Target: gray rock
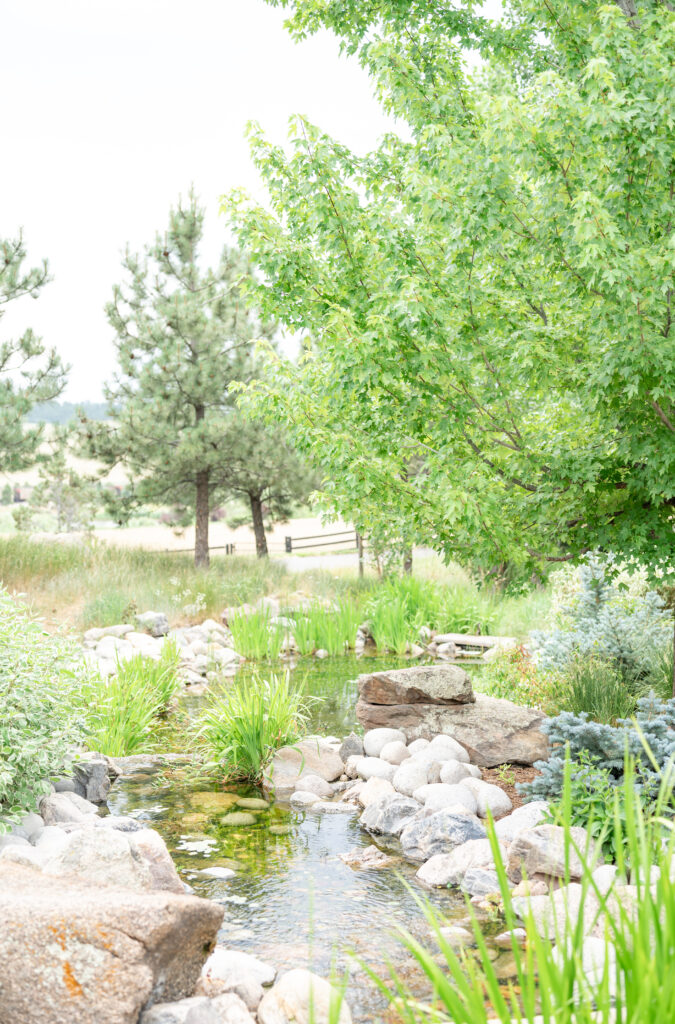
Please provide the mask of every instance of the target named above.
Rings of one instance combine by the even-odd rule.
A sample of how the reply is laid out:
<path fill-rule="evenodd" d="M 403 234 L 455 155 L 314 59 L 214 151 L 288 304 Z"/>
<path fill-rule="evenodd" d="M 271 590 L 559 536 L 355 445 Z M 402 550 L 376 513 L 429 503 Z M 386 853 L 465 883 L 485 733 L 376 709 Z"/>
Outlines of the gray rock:
<path fill-rule="evenodd" d="M 233 993 L 238 996 L 245 1006 L 248 1011 L 255 1013 L 263 997 L 264 993 L 262 985 L 251 976 L 243 975 L 238 978 L 226 983 L 222 983 L 225 987 L 224 991 Z M 217 1004 L 217 999 L 213 1001 Z"/>
<path fill-rule="evenodd" d="M 0 851 L 6 848 L 13 847 L 26 847 L 30 846 L 29 840 L 23 836 L 13 833 L 8 833 L 4 834 L 0 834 Z"/>
<path fill-rule="evenodd" d="M 480 896 L 486 896 L 491 894 L 500 892 L 500 888 L 498 876 L 496 872 L 482 868 L 470 868 L 465 874 L 461 884 L 461 889 L 473 897 Z"/>
<path fill-rule="evenodd" d="M 107 758 L 100 754 L 93 753 L 79 759 L 73 766 L 73 774 L 75 781 L 83 787 L 86 799 L 96 804 L 102 804 L 106 802 L 111 786 L 111 780 L 110 775 L 111 769 Z"/>
<path fill-rule="evenodd" d="M 11 831 L 11 835 L 22 837 L 31 843 L 44 828 L 44 821 L 40 815 L 34 812 L 29 812 L 23 816 L 19 822 L 12 825 Z"/>
<path fill-rule="evenodd" d="M 76 807 L 74 801 L 68 798 L 76 795 L 72 793 L 55 793 L 42 798 L 39 805 L 40 813 L 46 825 L 52 825 L 64 822 L 80 822 L 85 820 L 86 816 L 81 810 Z"/>
<path fill-rule="evenodd" d="M 569 872 L 569 878 L 574 881 L 580 879 L 583 873 L 582 862 L 572 843 L 567 841 L 565 828 L 553 825 L 541 825 L 519 832 L 510 846 L 507 867 L 509 878 L 516 884 L 525 875 L 530 879 L 537 875 L 543 875 L 558 878 L 566 877 L 566 859 Z M 586 850 L 590 859 L 594 857 L 595 844 L 583 827 L 570 827 L 569 837 L 583 854 Z M 602 864 L 601 858 L 596 864 Z"/>
<path fill-rule="evenodd" d="M 376 728 L 365 733 L 363 741 L 364 751 L 367 757 L 378 758 L 383 748 L 388 744 L 394 742 L 401 742 L 405 744 L 406 737 L 399 729 L 383 728 Z"/>
<path fill-rule="evenodd" d="M 414 799 L 403 796 L 392 796 L 387 795 L 368 805 L 361 816 L 360 823 L 366 830 L 374 834 L 398 836 L 407 827 L 421 810 L 421 805 Z"/>
<path fill-rule="evenodd" d="M 86 797 L 86 791 L 84 787 L 78 785 L 73 778 L 68 777 L 64 777 L 57 780 L 53 783 L 55 792 L 67 792 L 78 793 L 81 797 Z"/>
<path fill-rule="evenodd" d="M 205 997 L 193 997 L 176 1002 L 157 1004 L 144 1012 L 140 1018 L 139 1024 L 222 1024 L 221 1018 L 211 1004 L 211 1000 Z"/>
<path fill-rule="evenodd" d="M 273 792 L 277 799 L 288 799 L 294 790 L 301 774 L 308 773 L 317 775 L 328 782 L 337 780 L 343 773 L 344 765 L 340 756 L 330 745 L 320 738 L 309 737 L 290 747 L 284 747 L 277 751 L 263 781 L 263 788 L 266 793 Z"/>
<path fill-rule="evenodd" d="M 363 739 L 352 731 L 343 741 L 339 749 L 339 754 L 344 763 L 349 756 L 362 756 L 364 752 Z"/>
<path fill-rule="evenodd" d="M 216 1013 L 219 1024 L 256 1024 L 255 1018 L 251 1015 L 244 999 L 240 997 L 238 993 L 232 991 L 212 998 L 211 1006 Z"/>
<path fill-rule="evenodd" d="M 425 884 L 436 887 L 442 887 L 461 884 L 467 871 L 474 869 L 485 869 L 494 870 L 494 861 L 489 838 L 468 841 L 446 854 L 437 854 L 424 863 L 417 873 L 417 878 Z M 508 852 L 503 845 L 500 849 L 504 863 Z"/>
<path fill-rule="evenodd" d="M 151 888 L 155 890 L 161 890 L 179 893 L 183 892 L 183 884 L 178 874 L 172 859 L 162 837 L 153 829 L 146 828 L 126 835 L 132 856 L 137 857 L 149 868 L 151 879 Z"/>
<path fill-rule="evenodd" d="M 155 637 L 160 637 L 166 635 L 169 631 L 169 623 L 165 614 L 160 612 L 148 611 L 136 616 L 136 621 L 139 626 Z"/>
<path fill-rule="evenodd" d="M 212 948 L 224 911 L 214 903 L 189 896 L 166 893 L 139 893 L 124 889 L 53 877 L 18 865 L 0 864 L 0 965 L 1 1019 L 14 1024 L 136 1024 L 142 1010 L 161 1000 L 176 1001 L 193 994 L 206 953 Z"/>
<path fill-rule="evenodd" d="M 446 666 L 419 666 L 391 671 L 377 672 L 360 676 L 358 681 L 360 697 L 364 702 L 376 705 L 403 705 L 426 704 L 445 705 L 472 702 L 474 697 L 470 679 L 465 670 L 458 666 L 448 665 Z"/>
<path fill-rule="evenodd" d="M 548 741 L 540 729 L 545 717 L 540 711 L 478 693 L 474 703 L 449 705 L 427 704 L 408 704 L 378 705 L 359 700 L 356 710 L 359 723 L 367 730 L 383 727 L 397 728 L 404 732 L 408 741 L 443 734 L 450 735 L 467 750 L 473 763 L 486 768 L 509 762 L 528 765 L 548 757 Z"/>
<path fill-rule="evenodd" d="M 403 853 L 411 860 L 424 861 L 439 853 L 447 853 L 471 839 L 485 838 L 485 831 L 478 821 L 469 815 L 453 813 L 451 809 L 446 809 L 411 823 L 402 832 L 400 838 Z"/>
<path fill-rule="evenodd" d="M 76 793 L 77 792 L 66 792 L 62 795 L 68 800 L 85 816 L 97 815 L 98 811 L 97 805 Z"/>
<path fill-rule="evenodd" d="M 333 796 L 333 791 L 330 784 L 318 775 L 307 773 L 303 773 L 296 784 L 296 791 L 308 792 L 314 794 L 321 799 L 329 799 Z"/>

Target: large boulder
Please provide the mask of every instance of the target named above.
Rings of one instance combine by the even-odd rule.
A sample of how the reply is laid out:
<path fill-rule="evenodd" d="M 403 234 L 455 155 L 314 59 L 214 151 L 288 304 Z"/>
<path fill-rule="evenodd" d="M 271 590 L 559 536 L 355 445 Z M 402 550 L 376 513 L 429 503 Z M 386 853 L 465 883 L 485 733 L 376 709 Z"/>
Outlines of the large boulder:
<path fill-rule="evenodd" d="M 302 774 L 316 775 L 328 782 L 338 779 L 343 772 L 344 766 L 342 759 L 332 746 L 319 737 L 310 737 L 299 742 L 292 747 L 283 747 L 277 751 L 263 781 L 263 789 L 268 793 L 273 793 L 278 800 L 288 800 L 295 789 Z"/>
<path fill-rule="evenodd" d="M 416 861 L 425 861 L 438 853 L 448 853 L 470 840 L 486 838 L 486 832 L 477 819 L 467 814 L 459 814 L 448 808 L 414 821 L 403 829 L 400 838 L 402 850 L 406 857 Z"/>
<path fill-rule="evenodd" d="M 368 805 L 361 816 L 360 824 L 372 834 L 399 835 L 405 827 L 409 824 L 422 809 L 421 804 L 409 797 L 395 795 L 391 796 L 386 795 L 380 799 Z"/>
<path fill-rule="evenodd" d="M 422 666 L 390 671 L 383 671 L 361 675 L 358 680 L 360 699 L 368 704 L 385 705 L 416 704 L 432 704 L 443 705 L 472 702 L 474 698 L 470 678 L 463 668 L 453 665 Z"/>
<path fill-rule="evenodd" d="M 494 859 L 489 838 L 468 841 L 446 854 L 436 854 L 424 863 L 417 873 L 417 878 L 425 884 L 434 887 L 442 887 L 461 884 L 467 871 L 474 869 L 494 869 Z M 500 844 L 500 852 L 505 863 L 507 855 L 507 849 Z"/>
<path fill-rule="evenodd" d="M 65 877 L 57 879 L 15 864 L 0 864 L 0 1004 L 2 1021 L 43 1024 L 136 1024 L 141 1010 L 156 1002 L 178 1000 L 193 994 L 205 957 L 213 946 L 224 910 L 215 903 L 195 897 L 168 893 L 137 893 L 128 889 L 103 886 Z"/>
<path fill-rule="evenodd" d="M 360 698 L 356 707 L 357 718 L 365 730 L 387 727 L 399 729 L 405 733 L 408 742 L 418 738 L 429 739 L 439 734 L 445 734 L 453 738 L 467 750 L 473 763 L 487 768 L 504 763 L 529 765 L 548 756 L 547 737 L 539 730 L 545 716 L 538 710 L 521 706 L 504 699 L 494 698 L 478 693 L 472 703 L 442 705 L 429 703 L 399 704 L 372 704 Z"/>
<path fill-rule="evenodd" d="M 83 880 L 102 885 L 115 885 L 139 891 L 148 891 L 159 889 L 180 893 L 184 890 L 165 845 L 158 833 L 148 829 L 133 833 L 123 833 L 114 829 L 94 828 L 84 828 L 69 834 L 67 843 L 53 856 L 47 858 L 43 865 L 43 871 L 53 875 L 74 875 Z"/>

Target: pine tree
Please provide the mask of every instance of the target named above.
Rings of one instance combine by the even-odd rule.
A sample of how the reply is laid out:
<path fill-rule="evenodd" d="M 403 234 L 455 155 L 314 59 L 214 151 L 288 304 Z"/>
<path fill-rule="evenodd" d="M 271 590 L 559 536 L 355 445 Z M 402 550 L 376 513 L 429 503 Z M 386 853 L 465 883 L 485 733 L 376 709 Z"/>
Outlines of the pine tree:
<path fill-rule="evenodd" d="M 228 391 L 231 382 L 249 380 L 254 371 L 253 340 L 272 333 L 270 327 L 259 323 L 244 303 L 242 285 L 250 273 L 248 258 L 236 250 L 225 248 L 217 268 L 201 269 L 199 251 L 202 239 L 204 212 L 192 193 L 170 213 L 168 231 L 140 256 L 127 251 L 123 263 L 128 276 L 127 286 L 116 286 L 105 312 L 115 331 L 119 370 L 106 392 L 114 420 L 108 423 L 85 422 L 86 449 L 109 467 L 120 462 L 126 468 L 137 496 L 147 503 L 189 501 L 195 510 L 195 565 L 206 566 L 209 561 L 209 515 L 217 495 L 228 487 L 238 437 L 227 428 L 235 409 L 235 396 Z"/>
<path fill-rule="evenodd" d="M 51 442 L 49 455 L 41 466 L 39 471 L 40 481 L 31 494 L 31 507 L 48 509 L 57 517 L 56 529 L 58 533 L 92 529 L 94 517 L 101 503 L 100 490 L 94 481 L 77 473 L 68 456 L 72 438 L 67 429 L 63 427 L 57 427 Z"/>
<path fill-rule="evenodd" d="M 66 371 L 55 351 L 46 349 L 41 339 L 29 327 L 20 336 L 0 341 L 0 469 L 6 472 L 22 469 L 34 461 L 43 433 L 43 427 L 26 428 L 24 419 L 36 403 L 48 401 L 57 397 L 65 386 Z M 48 263 L 44 260 L 40 267 L 25 268 L 26 251 L 21 233 L 14 239 L 0 240 L 0 320 L 11 301 L 27 296 L 36 298 L 49 279 Z"/>

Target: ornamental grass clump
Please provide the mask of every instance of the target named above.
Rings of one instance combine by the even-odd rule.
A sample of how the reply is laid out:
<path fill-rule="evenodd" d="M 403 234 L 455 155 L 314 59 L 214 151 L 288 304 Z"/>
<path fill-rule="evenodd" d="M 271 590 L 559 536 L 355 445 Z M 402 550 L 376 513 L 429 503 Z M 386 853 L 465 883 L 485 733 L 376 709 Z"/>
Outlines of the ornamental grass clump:
<path fill-rule="evenodd" d="M 38 622 L 32 621 L 26 609 L 11 598 L 4 589 L 0 588 L 0 833 L 27 811 L 36 809 L 40 798 L 50 791 L 50 777 L 61 775 L 69 768 L 72 751 L 84 740 L 76 705 L 77 696 L 89 670 L 75 645 L 62 638 L 48 635 Z"/>
<path fill-rule="evenodd" d="M 269 609 L 261 609 L 250 613 L 242 612 L 232 616 L 228 621 L 228 625 L 231 631 L 236 652 L 245 658 L 252 660 L 276 660 L 279 656 L 283 647 L 284 635 L 284 630 L 282 626 L 273 622 Z"/>
<path fill-rule="evenodd" d="M 277 749 L 297 742 L 305 734 L 310 709 L 315 700 L 292 686 L 288 674 L 280 677 L 273 676 L 268 680 L 257 678 L 249 682 L 237 682 L 226 692 L 212 693 L 195 724 L 195 738 L 206 759 L 217 766 L 226 780 L 245 780 L 256 783 L 261 781 L 265 771 Z"/>
<path fill-rule="evenodd" d="M 155 744 L 155 733 L 160 729 L 181 688 L 179 676 L 180 653 L 174 641 L 165 640 L 160 658 L 156 660 L 139 654 L 117 663 L 116 672 L 107 679 L 93 678 L 82 688 L 81 697 L 88 746 L 109 756 L 125 756 L 139 751 L 152 749 Z"/>
<path fill-rule="evenodd" d="M 443 932 L 444 923 L 428 903 L 421 901 L 437 949 L 431 950 L 409 934 L 401 931 L 401 941 L 428 981 L 432 995 L 422 1002 L 392 966 L 387 980 L 370 973 L 404 1024 L 606 1024 L 650 1024 L 675 1020 L 675 976 L 671 970 L 675 947 L 675 883 L 672 866 L 675 849 L 675 835 L 662 813 L 671 800 L 672 779 L 663 778 L 652 812 L 646 813 L 637 797 L 630 758 L 625 766 L 623 785 L 604 808 L 604 818 L 619 837 L 616 880 L 609 892 L 593 874 L 598 865 L 598 849 L 576 841 L 572 833 L 571 763 L 567 767 L 561 816 L 566 845 L 566 870 L 562 883 L 569 884 L 572 853 L 582 861 L 582 877 L 570 892 L 567 912 L 563 900 L 550 903 L 551 938 L 541 934 L 541 907 L 535 918 L 527 897 L 513 897 L 492 822 L 487 825 L 499 883 L 501 928 L 512 933 L 510 973 L 506 981 L 471 904 L 467 904 L 476 950 L 453 948 Z M 513 930 L 524 927 L 527 939 L 521 946 Z"/>

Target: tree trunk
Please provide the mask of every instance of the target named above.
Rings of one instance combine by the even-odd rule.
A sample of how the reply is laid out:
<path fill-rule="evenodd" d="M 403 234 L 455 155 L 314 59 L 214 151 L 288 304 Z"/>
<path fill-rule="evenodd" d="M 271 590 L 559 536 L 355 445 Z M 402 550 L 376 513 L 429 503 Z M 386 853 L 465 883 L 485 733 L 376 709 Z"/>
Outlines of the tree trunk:
<path fill-rule="evenodd" d="M 404 553 L 403 562 L 403 570 L 404 574 L 408 575 L 412 575 L 413 565 L 413 550 L 411 545 Z"/>
<path fill-rule="evenodd" d="M 204 567 L 208 568 L 210 560 L 209 555 L 209 473 L 207 469 L 197 472 L 196 479 L 196 504 L 194 561 L 195 567 Z"/>
<path fill-rule="evenodd" d="M 262 502 L 258 495 L 249 495 L 256 546 L 256 553 L 258 558 L 263 558 L 268 557 L 268 550 L 262 510 Z"/>

